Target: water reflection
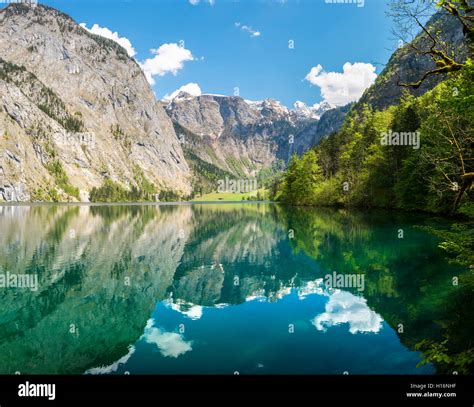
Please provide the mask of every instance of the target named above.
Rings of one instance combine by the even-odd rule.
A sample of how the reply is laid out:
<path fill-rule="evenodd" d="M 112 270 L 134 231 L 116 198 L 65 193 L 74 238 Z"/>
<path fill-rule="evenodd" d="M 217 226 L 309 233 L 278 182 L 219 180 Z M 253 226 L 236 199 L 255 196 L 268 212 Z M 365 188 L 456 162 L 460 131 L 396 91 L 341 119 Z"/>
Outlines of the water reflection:
<path fill-rule="evenodd" d="M 268 204 L 225 204 L 221 205 L 136 206 L 0 206 L 0 273 L 38 275 L 38 291 L 0 287 L 0 373 L 125 373 L 252 373 L 389 373 L 434 373 L 435 365 L 417 366 L 423 356 L 414 350 L 415 345 L 425 339 L 437 340 L 443 336 L 445 306 L 453 295 L 452 277 L 462 271 L 447 264 L 433 237 L 413 227 L 420 220 L 381 212 L 368 215 L 343 211 L 290 209 Z M 364 292 L 352 287 L 334 289 L 324 284 L 324 276 L 335 271 L 342 273 L 362 273 L 365 277 Z M 452 340 L 466 335 L 461 326 L 454 326 L 450 332 Z M 396 231 L 404 228 L 406 239 L 398 239 Z"/>
<path fill-rule="evenodd" d="M 353 334 L 359 333 L 370 332 L 376 333 L 381 330 L 383 320 L 380 315 L 373 311 L 368 307 L 367 302 L 364 298 L 356 296 L 348 292 L 338 290 L 330 296 L 325 306 L 325 312 L 314 318 L 313 323 L 316 328 L 321 331 L 325 331 L 329 327 L 336 326 L 340 324 L 348 324 L 349 332 Z"/>

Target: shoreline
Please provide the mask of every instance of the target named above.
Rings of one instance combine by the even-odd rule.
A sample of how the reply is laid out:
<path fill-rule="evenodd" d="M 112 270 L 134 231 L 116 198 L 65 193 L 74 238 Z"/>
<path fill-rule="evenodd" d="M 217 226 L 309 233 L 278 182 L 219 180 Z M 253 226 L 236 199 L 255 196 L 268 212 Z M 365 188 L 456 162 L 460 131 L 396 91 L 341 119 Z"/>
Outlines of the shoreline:
<path fill-rule="evenodd" d="M 17 207 L 40 206 L 113 206 L 166 206 L 181 205 L 224 204 L 222 205 L 229 204 L 281 204 L 280 202 L 272 201 L 195 201 L 178 201 L 176 202 L 15 202 L 13 203 L 1 202 L 0 207 Z"/>
<path fill-rule="evenodd" d="M 468 216 L 457 213 L 457 215 L 437 213 L 420 210 L 410 210 L 395 208 L 371 207 L 372 208 L 352 206 L 330 205 L 296 205 L 283 202 L 267 200 L 269 201 L 184 201 L 162 202 L 0 202 L 0 208 L 5 207 L 41 207 L 45 206 L 70 207 L 78 206 L 83 207 L 144 206 L 187 206 L 210 205 L 241 205 L 264 204 L 270 204 L 293 208 L 304 209 L 322 209 L 343 210 L 361 212 L 367 213 L 381 211 L 397 214 L 407 214 L 424 216 L 462 222 L 471 220 Z"/>

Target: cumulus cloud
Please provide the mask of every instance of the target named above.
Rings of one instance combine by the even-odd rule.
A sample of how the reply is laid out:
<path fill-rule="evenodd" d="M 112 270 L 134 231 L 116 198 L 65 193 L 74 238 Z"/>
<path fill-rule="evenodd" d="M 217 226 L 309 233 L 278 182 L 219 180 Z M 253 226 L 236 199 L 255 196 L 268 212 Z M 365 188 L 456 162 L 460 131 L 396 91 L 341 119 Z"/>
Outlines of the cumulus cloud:
<path fill-rule="evenodd" d="M 258 37 L 262 34 L 260 33 L 262 32 L 254 30 L 252 27 L 246 25 L 242 25 L 240 22 L 236 22 L 235 25 L 236 27 L 245 32 L 249 34 L 252 38 Z"/>
<path fill-rule="evenodd" d="M 163 76 L 168 73 L 175 75 L 184 67 L 184 62 L 196 60 L 191 51 L 175 43 L 167 43 L 162 45 L 157 49 L 151 49 L 150 51 L 154 56 L 145 60 L 140 65 L 148 81 L 151 85 L 155 84 L 154 76 Z M 105 27 L 101 27 L 96 23 L 89 29 L 84 22 L 81 26 L 91 33 L 97 35 L 113 40 L 124 48 L 130 57 L 134 57 L 136 52 L 129 39 L 119 36 L 118 32 L 113 32 L 109 29 Z"/>
<path fill-rule="evenodd" d="M 163 98 L 163 100 L 168 101 L 170 101 L 174 99 L 181 92 L 185 92 L 193 96 L 200 96 L 202 93 L 201 89 L 197 83 L 188 83 L 188 84 L 181 86 L 181 87 L 170 94 L 166 94 Z"/>
<path fill-rule="evenodd" d="M 84 22 L 79 25 L 91 33 L 97 35 L 110 39 L 116 42 L 124 48 L 127 52 L 130 57 L 133 57 L 137 54 L 130 41 L 130 40 L 125 37 L 120 37 L 118 32 L 113 32 L 109 29 L 105 27 L 101 27 L 97 24 L 95 24 L 89 29 Z"/>
<path fill-rule="evenodd" d="M 313 85 L 318 86 L 321 90 L 321 94 L 324 99 L 330 103 L 339 106 L 345 105 L 351 102 L 357 101 L 362 95 L 364 91 L 374 83 L 377 76 L 375 72 L 375 67 L 369 63 L 356 63 L 352 64 L 348 62 L 343 65 L 343 72 L 325 72 L 322 66 L 318 65 L 312 68 L 305 78 L 308 81 Z"/>
<path fill-rule="evenodd" d="M 162 45 L 157 49 L 152 49 L 151 51 L 155 56 L 144 61 L 141 66 L 150 84 L 154 85 L 154 76 L 163 76 L 168 73 L 172 73 L 174 75 L 184 67 L 184 62 L 195 60 L 191 52 L 191 51 L 174 43 L 167 43 Z"/>
<path fill-rule="evenodd" d="M 157 346 L 163 356 L 176 358 L 185 353 L 192 350 L 192 341 L 185 341 L 182 335 L 174 332 L 166 332 L 153 326 L 153 319 L 150 319 L 147 323 L 144 333 L 142 337 L 147 343 L 154 344 Z"/>
<path fill-rule="evenodd" d="M 348 292 L 344 291 L 336 290 L 330 297 L 325 307 L 325 312 L 315 317 L 312 322 L 316 329 L 321 331 L 325 331 L 327 327 L 334 326 L 345 323 L 349 324 L 349 332 L 353 334 L 360 332 L 370 332 L 375 333 L 379 332 L 382 327 L 383 319 L 376 313 L 369 308 L 364 298 L 356 296 Z"/>

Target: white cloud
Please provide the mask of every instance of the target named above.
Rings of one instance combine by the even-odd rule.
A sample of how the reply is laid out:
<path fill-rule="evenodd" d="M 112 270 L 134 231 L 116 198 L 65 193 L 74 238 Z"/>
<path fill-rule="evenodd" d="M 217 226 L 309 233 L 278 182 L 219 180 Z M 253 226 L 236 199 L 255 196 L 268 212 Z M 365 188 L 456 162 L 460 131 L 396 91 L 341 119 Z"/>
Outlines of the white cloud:
<path fill-rule="evenodd" d="M 85 374 L 97 375 L 106 374 L 110 374 L 117 371 L 120 366 L 126 364 L 130 358 L 135 352 L 135 347 L 130 345 L 128 353 L 115 362 L 108 366 L 99 367 L 95 368 L 92 368 L 86 371 Z"/>
<path fill-rule="evenodd" d="M 154 56 L 145 60 L 144 62 L 139 63 L 148 81 L 151 85 L 155 85 L 154 76 L 163 76 L 168 73 L 175 75 L 184 67 L 184 62 L 196 60 L 191 51 L 175 43 L 167 43 L 162 45 L 157 49 L 151 49 L 150 51 Z M 112 40 L 116 42 L 124 48 L 130 57 L 134 57 L 136 52 L 131 43 L 127 38 L 119 36 L 118 32 L 113 32 L 109 29 L 105 27 L 101 27 L 96 23 L 89 29 L 84 22 L 80 26 L 93 34 L 98 35 Z"/>
<path fill-rule="evenodd" d="M 185 61 L 193 61 L 194 59 L 191 51 L 174 43 L 167 43 L 162 45 L 157 49 L 152 49 L 151 51 L 155 56 L 144 61 L 141 66 L 150 84 L 154 85 L 154 76 L 163 76 L 168 73 L 176 75 L 178 71 L 182 69 Z"/>
<path fill-rule="evenodd" d="M 245 25 L 243 25 L 239 22 L 237 22 L 236 21 L 235 26 L 239 28 L 243 31 L 249 33 L 251 37 L 258 37 L 262 34 L 260 33 L 262 32 L 254 30 L 252 27 Z"/>
<path fill-rule="evenodd" d="M 312 281 L 306 282 L 305 285 L 301 286 L 298 290 L 298 297 L 300 300 L 304 300 L 307 296 L 315 294 L 320 295 L 327 295 L 325 291 L 324 292 L 323 279 L 321 278 L 314 281 Z"/>
<path fill-rule="evenodd" d="M 127 52 L 130 57 L 135 57 L 136 53 L 129 39 L 125 37 L 120 37 L 118 32 L 113 32 L 109 29 L 105 27 L 101 27 L 97 24 L 94 24 L 91 29 L 87 28 L 86 24 L 84 23 L 79 25 L 91 33 L 110 39 L 116 42 L 124 48 Z"/>
<path fill-rule="evenodd" d="M 356 63 L 352 64 L 348 62 L 344 64 L 342 73 L 336 72 L 325 72 L 322 66 L 318 65 L 312 68 L 305 78 L 313 85 L 320 87 L 322 97 L 331 104 L 341 106 L 351 102 L 357 101 L 362 95 L 364 91 L 374 83 L 377 76 L 375 72 L 375 67 L 369 63 Z"/>
<path fill-rule="evenodd" d="M 185 310 L 181 311 L 183 315 L 184 315 L 193 320 L 197 320 L 201 318 L 203 314 L 203 310 L 202 306 L 196 305 L 194 306 L 193 306 L 187 310 Z"/>
<path fill-rule="evenodd" d="M 189 3 L 194 6 L 198 5 L 202 1 L 200 0 L 189 0 Z M 213 5 L 215 4 L 215 0 L 203 0 L 202 2 L 205 3 L 206 3 L 212 6 Z"/>
<path fill-rule="evenodd" d="M 163 356 L 176 358 L 185 353 L 192 350 L 192 341 L 185 341 L 182 335 L 174 332 L 165 332 L 158 328 L 153 327 L 153 319 L 150 319 L 147 323 L 144 333 L 142 337 L 147 343 L 154 344 L 160 349 L 160 352 Z"/>
<path fill-rule="evenodd" d="M 334 326 L 345 323 L 349 324 L 349 332 L 353 334 L 360 332 L 371 332 L 375 333 L 379 332 L 382 327 L 383 320 L 380 315 L 370 309 L 367 304 L 365 299 L 354 295 L 348 292 L 339 290 L 336 290 L 330 297 L 325 307 L 325 312 L 315 317 L 312 322 L 316 329 L 321 331 L 325 331 L 327 327 Z"/>
<path fill-rule="evenodd" d="M 203 93 L 202 92 L 198 84 L 194 83 L 188 83 L 188 84 L 181 86 L 181 87 L 170 94 L 166 94 L 163 98 L 163 100 L 168 101 L 170 101 L 174 99 L 181 92 L 185 92 L 193 96 L 199 96 Z"/>
<path fill-rule="evenodd" d="M 201 318 L 203 314 L 203 307 L 201 306 L 186 302 L 182 300 L 176 300 L 175 302 L 171 301 L 166 302 L 165 304 L 172 309 L 180 313 L 193 320 L 197 320 Z"/>

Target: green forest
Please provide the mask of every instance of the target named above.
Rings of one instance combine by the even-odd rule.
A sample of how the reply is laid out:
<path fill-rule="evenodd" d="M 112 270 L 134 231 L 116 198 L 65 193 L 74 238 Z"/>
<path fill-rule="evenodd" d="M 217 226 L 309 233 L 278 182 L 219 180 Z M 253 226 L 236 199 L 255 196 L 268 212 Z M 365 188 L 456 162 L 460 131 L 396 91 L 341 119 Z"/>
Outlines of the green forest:
<path fill-rule="evenodd" d="M 421 226 L 439 239 L 439 246 L 452 263 L 463 266 L 466 270 L 460 278 L 460 287 L 454 293 L 448 304 L 444 304 L 448 317 L 440 341 L 426 340 L 417 342 L 415 348 L 423 352 L 423 363 L 434 362 L 442 372 L 457 371 L 465 373 L 471 372 L 474 361 L 474 352 L 470 336 L 461 337 L 471 328 L 465 324 L 469 319 L 463 312 L 464 307 L 472 301 L 474 289 L 474 209 L 472 189 L 473 161 L 472 155 L 474 111 L 474 66 L 469 60 L 464 68 L 423 96 L 415 97 L 406 92 L 400 103 L 381 111 L 362 105 L 352 109 L 340 131 L 328 137 L 301 157 L 293 156 L 285 173 L 272 187 L 273 199 L 292 205 L 303 206 L 327 206 L 394 209 L 396 213 L 419 211 L 426 212 L 449 219 L 445 228 Z M 381 136 L 389 131 L 419 133 L 419 147 L 381 144 Z M 300 249 L 310 253 L 319 240 L 312 235 Z M 305 225 L 313 221 L 310 210 L 300 222 Z"/>
<path fill-rule="evenodd" d="M 464 326 L 467 317 L 461 313 L 464 305 L 470 303 L 474 290 L 474 207 L 472 185 L 474 177 L 473 149 L 474 143 L 474 65 L 472 61 L 472 19 L 459 19 L 463 26 L 470 57 L 463 63 L 456 63 L 451 54 L 445 52 L 446 44 L 433 43 L 425 52 L 431 56 L 436 65 L 435 69 L 426 72 L 418 82 L 398 85 L 405 87 L 400 102 L 380 110 L 364 102 L 357 103 L 350 110 L 341 129 L 301 156 L 291 156 L 286 172 L 271 186 L 271 199 L 287 204 L 304 207 L 319 206 L 371 209 L 381 208 L 394 210 L 394 215 L 406 212 L 423 212 L 446 219 L 447 223 L 444 228 L 427 226 L 420 227 L 439 239 L 439 246 L 452 263 L 464 267 L 465 272 L 460 279 L 460 288 L 449 306 L 450 320 L 444 327 Z M 452 369 L 463 372 L 473 371 L 474 355 L 471 338 L 466 337 L 461 348 L 456 343 L 454 329 L 447 329 L 441 341 L 422 341 L 415 346 L 424 353 L 425 362 L 434 362 L 445 371 Z M 472 15 L 473 8 L 466 9 L 466 2 L 454 3 L 441 0 L 437 5 L 454 15 L 463 11 Z M 439 83 L 426 93 L 414 97 L 414 92 L 427 77 L 444 75 Z M 305 218 L 304 223 L 311 222 L 311 218 Z"/>
<path fill-rule="evenodd" d="M 429 3 L 418 2 L 408 3 L 393 0 L 391 13 L 401 32 L 408 30 L 411 24 L 420 32 L 412 42 L 396 52 L 376 83 L 349 111 L 340 130 L 329 136 L 300 157 L 294 155 L 289 161 L 287 170 L 272 185 L 270 194 L 272 199 L 289 205 L 376 208 L 424 212 L 451 219 L 451 228 L 430 231 L 443 240 L 440 246 L 453 257 L 453 261 L 472 269 L 474 262 L 474 210 L 472 184 L 474 177 L 473 151 L 474 139 L 474 80 L 473 47 L 474 29 L 472 23 L 473 8 L 464 1 L 456 2 L 441 0 L 437 3 L 439 21 L 447 15 L 461 28 L 463 38 L 455 45 L 452 36 L 447 35 L 446 24 L 423 25 L 421 18 Z M 432 61 L 414 82 L 403 83 L 399 77 L 396 85 L 403 90 L 399 101 L 381 109 L 366 101 L 384 86 L 395 67 L 396 57 L 400 61 L 407 52 L 415 53 L 411 64 L 420 65 L 420 59 L 428 56 Z M 420 85 L 435 79 L 429 91 L 419 92 Z M 460 47 L 466 47 L 464 62 L 455 55 L 460 53 Z M 398 66 L 407 72 L 410 64 Z"/>
<path fill-rule="evenodd" d="M 292 156 L 286 173 L 274 184 L 272 193 L 275 200 L 297 205 L 372 207 L 423 211 L 445 214 L 456 213 L 473 214 L 473 207 L 471 186 L 473 173 L 474 85 L 474 65 L 469 60 L 465 67 L 429 92 L 420 97 L 411 96 L 407 91 L 399 104 L 380 111 L 374 110 L 367 105 L 355 106 L 349 113 L 341 130 L 325 139 L 301 157 Z M 419 134 L 419 148 L 413 145 L 384 145 L 381 137 L 389 132 Z"/>
<path fill-rule="evenodd" d="M 473 55 L 474 35 L 473 18 L 474 8 L 465 1 L 438 0 L 432 10 L 432 2 L 392 0 L 389 13 L 397 27 L 393 33 L 399 38 L 399 47 L 375 83 L 350 110 L 341 129 L 323 139 L 321 143 L 300 157 L 292 156 L 285 174 L 273 184 L 272 199 L 294 205 L 339 206 L 416 210 L 440 214 L 456 214 L 473 215 L 471 186 L 474 178 L 473 166 L 474 76 Z M 370 103 L 372 97 L 386 88 L 390 83 L 389 95 L 402 94 L 399 98 L 392 98 L 389 103 Z M 401 73 L 409 77 L 415 66 L 419 77 L 404 83 L 400 77 Z M 460 38 L 451 33 L 449 26 L 462 30 Z M 428 21 L 423 22 L 432 11 L 437 11 Z M 392 76 L 399 77 L 395 84 L 389 81 Z M 411 31 L 417 35 L 406 36 Z"/>

